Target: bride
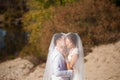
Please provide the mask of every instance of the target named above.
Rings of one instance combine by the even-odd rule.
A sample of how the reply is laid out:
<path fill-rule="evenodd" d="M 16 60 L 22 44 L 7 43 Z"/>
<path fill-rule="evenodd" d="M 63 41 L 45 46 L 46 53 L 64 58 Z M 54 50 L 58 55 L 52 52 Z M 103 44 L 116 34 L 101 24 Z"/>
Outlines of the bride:
<path fill-rule="evenodd" d="M 84 58 L 83 52 L 82 43 L 78 34 L 74 33 L 69 33 L 67 34 L 66 35 L 65 41 L 68 51 L 68 55 L 66 59 L 67 67 L 67 69 L 71 70 L 75 69 L 73 70 L 76 70 L 74 73 L 73 77 L 70 78 L 70 80 L 83 80 L 83 63 L 84 65 L 83 56 Z"/>
<path fill-rule="evenodd" d="M 68 54 L 64 54 L 64 61 L 66 61 L 66 71 L 67 69 L 69 70 L 73 70 L 73 72 L 74 72 L 72 76 L 70 76 L 70 80 L 84 80 L 83 69 L 84 60 L 82 59 L 84 58 L 83 51 L 82 43 L 80 38 L 78 34 L 76 33 L 70 33 L 64 34 L 66 33 L 60 33 L 64 36 L 65 40 L 64 38 L 64 43 L 62 43 L 62 45 L 66 45 L 67 48 L 66 49 Z M 55 33 L 51 41 L 51 43 L 49 49 L 49 51 L 46 64 L 45 72 L 43 78 L 43 80 L 54 80 L 52 79 L 51 78 L 53 71 L 53 65 L 50 65 L 54 62 L 51 62 L 51 57 L 49 56 L 54 55 L 53 53 L 55 46 L 54 42 L 55 40 Z M 62 79 L 57 79 L 60 80 L 64 80 Z M 66 73 L 68 74 L 67 71 Z"/>

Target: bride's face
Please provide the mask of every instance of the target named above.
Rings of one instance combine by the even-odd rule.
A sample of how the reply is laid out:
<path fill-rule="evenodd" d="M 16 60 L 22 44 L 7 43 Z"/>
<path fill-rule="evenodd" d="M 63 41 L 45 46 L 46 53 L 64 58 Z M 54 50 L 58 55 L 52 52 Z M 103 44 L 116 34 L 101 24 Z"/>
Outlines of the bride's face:
<path fill-rule="evenodd" d="M 73 46 L 73 45 L 72 41 L 68 38 L 66 38 L 65 41 L 67 48 L 71 49 Z"/>

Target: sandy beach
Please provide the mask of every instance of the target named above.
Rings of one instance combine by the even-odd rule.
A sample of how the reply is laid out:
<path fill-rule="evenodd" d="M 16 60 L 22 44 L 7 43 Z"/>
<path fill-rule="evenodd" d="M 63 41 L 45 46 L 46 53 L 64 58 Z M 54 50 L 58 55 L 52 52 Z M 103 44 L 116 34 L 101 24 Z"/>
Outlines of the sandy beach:
<path fill-rule="evenodd" d="M 97 46 L 92 48 L 92 52 L 88 54 L 85 58 L 85 80 L 120 80 L 120 41 L 113 44 L 110 44 Z M 44 71 L 45 63 L 41 64 L 37 66 L 36 66 L 31 62 L 25 59 L 19 58 L 16 59 L 7 61 L 6 61 L 2 63 L 0 63 L 0 80 L 42 80 L 43 75 Z"/>

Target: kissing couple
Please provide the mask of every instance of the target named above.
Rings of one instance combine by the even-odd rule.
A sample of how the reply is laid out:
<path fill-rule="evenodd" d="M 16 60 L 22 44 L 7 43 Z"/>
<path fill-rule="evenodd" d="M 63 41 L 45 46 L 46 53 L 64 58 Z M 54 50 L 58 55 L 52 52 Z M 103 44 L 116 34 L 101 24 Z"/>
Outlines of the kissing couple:
<path fill-rule="evenodd" d="M 84 66 L 83 68 L 84 62 L 84 57 L 82 43 L 80 38 L 78 34 L 76 33 L 66 33 L 68 34 L 62 33 L 57 33 L 53 35 L 49 48 L 49 49 L 46 65 L 44 74 L 43 79 L 44 80 L 84 80 L 84 76 L 83 72 Z"/>

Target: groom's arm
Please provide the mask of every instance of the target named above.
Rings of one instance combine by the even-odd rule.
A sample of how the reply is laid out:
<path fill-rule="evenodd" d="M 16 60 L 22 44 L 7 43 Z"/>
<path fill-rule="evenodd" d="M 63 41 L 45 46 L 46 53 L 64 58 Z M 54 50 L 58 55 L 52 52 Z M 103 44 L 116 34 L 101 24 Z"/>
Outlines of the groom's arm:
<path fill-rule="evenodd" d="M 52 66 L 54 66 L 54 71 L 55 69 L 54 75 L 60 77 L 71 77 L 73 75 L 73 71 L 71 70 L 62 70 L 62 68 L 63 67 L 59 66 L 63 64 L 63 62 L 60 58 L 62 57 L 56 57 L 55 61 L 53 62 L 56 63 Z"/>

